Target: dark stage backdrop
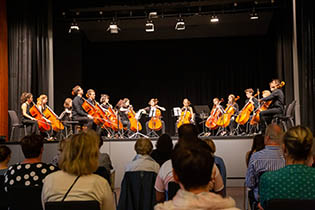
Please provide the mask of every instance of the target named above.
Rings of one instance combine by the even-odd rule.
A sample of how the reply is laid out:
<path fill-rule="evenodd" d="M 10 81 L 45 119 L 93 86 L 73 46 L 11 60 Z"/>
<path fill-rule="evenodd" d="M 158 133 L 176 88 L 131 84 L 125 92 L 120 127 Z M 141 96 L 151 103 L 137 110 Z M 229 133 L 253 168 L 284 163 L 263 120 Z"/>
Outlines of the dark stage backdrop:
<path fill-rule="evenodd" d="M 101 43 L 84 43 L 82 53 L 83 60 L 82 77 L 82 84 L 85 91 L 90 88 L 96 90 L 97 101 L 102 93 L 110 94 L 110 103 L 115 105 L 120 98 L 128 97 L 136 110 L 146 107 L 149 100 L 153 97 L 159 99 L 159 105 L 164 107 L 168 110 L 162 114 L 166 125 L 166 131 L 172 135 L 174 134 L 174 126 L 176 119 L 170 114 L 173 107 L 182 106 L 183 98 L 187 97 L 192 102 L 192 106 L 197 105 L 207 105 L 212 106 L 212 101 L 214 97 L 224 98 L 226 104 L 228 94 L 232 93 L 242 98 L 238 101 L 241 109 L 244 104 L 245 97 L 244 89 L 251 87 L 256 91 L 256 87 L 262 90 L 269 89 L 268 84 L 271 79 L 276 77 L 275 52 L 273 41 L 267 36 L 261 37 L 249 37 L 194 39 L 176 40 L 144 41 Z M 143 116 L 142 125 L 147 120 Z"/>

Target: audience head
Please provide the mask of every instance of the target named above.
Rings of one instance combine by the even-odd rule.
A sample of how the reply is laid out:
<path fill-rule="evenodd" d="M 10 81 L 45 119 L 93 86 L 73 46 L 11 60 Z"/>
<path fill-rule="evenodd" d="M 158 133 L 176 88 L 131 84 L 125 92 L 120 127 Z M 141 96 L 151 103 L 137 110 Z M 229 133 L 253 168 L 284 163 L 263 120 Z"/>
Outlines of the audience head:
<path fill-rule="evenodd" d="M 290 158 L 294 160 L 301 161 L 307 160 L 312 155 L 313 137 L 312 133 L 309 128 L 302 126 L 291 127 L 283 136 L 284 152 L 285 156 Z"/>
<path fill-rule="evenodd" d="M 211 153 L 214 154 L 216 152 L 216 148 L 215 144 L 213 140 L 209 138 L 202 140 L 207 143 L 207 144 L 210 148 L 211 149 Z"/>
<path fill-rule="evenodd" d="M 70 174 L 77 175 L 75 176 L 82 175 L 86 175 L 91 174 L 97 170 L 98 166 L 99 144 L 99 137 L 94 130 L 89 129 L 78 134 L 75 134 L 66 140 L 61 156 L 58 166 L 64 171 Z"/>
<path fill-rule="evenodd" d="M 36 158 L 40 157 L 43 151 L 43 143 L 44 137 L 40 135 L 32 134 L 33 135 L 29 135 L 22 138 L 21 143 L 22 151 L 26 159 L 32 158 Z"/>
<path fill-rule="evenodd" d="M 260 150 L 264 149 L 265 146 L 264 141 L 264 136 L 261 134 L 257 134 L 259 135 L 255 135 L 253 139 L 253 143 L 251 149 L 251 151 L 260 151 Z"/>
<path fill-rule="evenodd" d="M 171 138 L 168 134 L 164 133 L 166 134 L 163 134 L 159 137 L 157 141 L 156 146 L 157 151 L 161 152 L 162 153 L 170 154 L 172 152 L 173 148 L 173 143 Z"/>
<path fill-rule="evenodd" d="M 137 153 L 137 154 L 144 155 L 150 155 L 153 149 L 153 145 L 151 141 L 149 140 L 151 139 L 145 138 L 141 138 L 137 140 L 135 144 L 134 148 Z"/>
<path fill-rule="evenodd" d="M 0 148 L 0 163 L 5 162 L 6 162 L 6 165 L 9 161 L 11 156 L 11 152 L 10 148 L 4 145 L 1 145 Z"/>
<path fill-rule="evenodd" d="M 197 127 L 193 124 L 184 124 L 180 126 L 178 130 L 178 136 L 180 140 L 186 140 L 184 141 L 189 140 L 187 141 L 196 140 L 198 137 L 198 131 Z"/>
<path fill-rule="evenodd" d="M 279 145 L 281 144 L 281 140 L 283 136 L 283 131 L 281 127 L 279 125 L 275 124 L 271 124 L 267 126 L 265 133 L 264 141 L 265 145 Z"/>
<path fill-rule="evenodd" d="M 214 162 L 214 159 L 209 150 L 210 149 L 205 149 L 205 147 L 201 145 L 201 141 L 197 141 L 193 146 L 185 144 L 176 144 L 173 152 L 171 162 L 172 160 L 173 172 L 175 181 L 181 183 L 185 190 L 189 191 L 203 187 L 209 186 L 209 182 L 211 181 L 212 170 Z M 205 142 L 204 145 L 208 146 Z"/>

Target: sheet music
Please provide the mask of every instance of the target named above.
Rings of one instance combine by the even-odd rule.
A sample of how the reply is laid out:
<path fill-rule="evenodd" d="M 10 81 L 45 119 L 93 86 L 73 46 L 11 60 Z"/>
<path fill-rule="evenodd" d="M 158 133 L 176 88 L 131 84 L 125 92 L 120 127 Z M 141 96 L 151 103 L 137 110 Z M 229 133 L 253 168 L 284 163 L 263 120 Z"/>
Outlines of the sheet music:
<path fill-rule="evenodd" d="M 153 108 L 151 107 L 149 115 L 149 117 L 155 117 L 156 115 L 156 109 L 154 106 Z"/>
<path fill-rule="evenodd" d="M 181 116 L 181 108 L 179 107 L 174 107 L 173 110 L 175 118 L 176 117 Z"/>

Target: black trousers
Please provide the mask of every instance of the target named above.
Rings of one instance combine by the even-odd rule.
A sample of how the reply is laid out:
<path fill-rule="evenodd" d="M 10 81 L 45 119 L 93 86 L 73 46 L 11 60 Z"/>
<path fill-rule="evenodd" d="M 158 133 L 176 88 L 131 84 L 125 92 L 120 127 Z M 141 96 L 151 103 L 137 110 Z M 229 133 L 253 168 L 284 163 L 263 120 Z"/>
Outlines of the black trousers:
<path fill-rule="evenodd" d="M 261 111 L 260 114 L 260 124 L 262 133 L 264 133 L 266 128 L 266 125 L 269 125 L 271 122 L 273 118 L 276 114 L 281 114 L 284 112 L 281 109 L 277 108 L 271 108 L 264 111 Z"/>
<path fill-rule="evenodd" d="M 28 135 L 32 134 L 30 133 L 40 134 L 39 131 L 38 125 L 37 121 L 25 119 L 23 119 L 22 122 L 23 125 L 26 125 L 26 127 Z"/>
<path fill-rule="evenodd" d="M 75 121 L 79 121 L 79 124 L 81 124 L 85 126 L 86 126 L 91 129 L 93 128 L 93 124 L 94 124 L 93 119 L 88 118 L 87 116 L 73 116 L 73 120 Z M 96 129 L 96 125 L 94 128 L 95 129 Z"/>

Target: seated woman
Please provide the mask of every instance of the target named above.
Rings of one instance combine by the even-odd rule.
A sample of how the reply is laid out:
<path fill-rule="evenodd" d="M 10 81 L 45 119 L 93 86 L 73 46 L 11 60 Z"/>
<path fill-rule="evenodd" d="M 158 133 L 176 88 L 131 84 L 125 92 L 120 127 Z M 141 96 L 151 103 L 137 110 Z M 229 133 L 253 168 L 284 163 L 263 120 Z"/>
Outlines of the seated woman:
<path fill-rule="evenodd" d="M 275 199 L 284 199 L 307 200 L 315 200 L 315 169 L 308 166 L 312 165 L 312 155 L 313 135 L 309 128 L 302 126 L 297 126 L 289 129 L 285 134 L 283 138 L 283 143 L 282 147 L 286 163 L 285 167 L 275 171 L 265 173 L 261 176 L 259 185 L 260 205 L 264 208 L 267 201 Z"/>
<path fill-rule="evenodd" d="M 106 179 L 92 173 L 98 168 L 99 144 L 99 137 L 95 131 L 89 130 L 77 134 L 73 135 L 70 139 L 66 140 L 60 157 L 59 166 L 62 170 L 48 175 L 44 181 L 44 184 L 42 192 L 42 204 L 45 205 L 45 202 L 54 201 L 61 201 L 67 191 L 76 179 L 78 179 L 64 201 L 73 201 L 78 200 L 83 201 L 90 200 L 94 200 L 98 201 L 102 210 L 115 210 L 113 197 L 111 189 Z"/>
<path fill-rule="evenodd" d="M 173 173 L 175 181 L 180 185 L 180 189 L 172 200 L 161 203 L 155 206 L 155 210 L 173 210 L 188 209 L 192 210 L 196 209 L 200 210 L 215 209 L 226 209 L 235 210 L 235 201 L 231 198 L 222 198 L 221 196 L 209 191 L 211 187 L 211 180 L 212 170 L 214 163 L 214 159 L 210 152 L 202 147 L 201 144 L 197 143 L 194 145 L 177 144 L 173 152 L 172 157 Z"/>
<path fill-rule="evenodd" d="M 132 161 L 127 164 L 125 172 L 132 171 L 151 171 L 157 173 L 159 172 L 160 167 L 158 163 L 150 156 L 151 152 L 152 152 L 153 146 L 150 140 L 150 139 L 145 138 L 141 138 L 136 141 L 136 143 L 134 147 L 137 154 Z"/>

